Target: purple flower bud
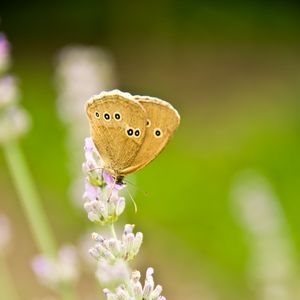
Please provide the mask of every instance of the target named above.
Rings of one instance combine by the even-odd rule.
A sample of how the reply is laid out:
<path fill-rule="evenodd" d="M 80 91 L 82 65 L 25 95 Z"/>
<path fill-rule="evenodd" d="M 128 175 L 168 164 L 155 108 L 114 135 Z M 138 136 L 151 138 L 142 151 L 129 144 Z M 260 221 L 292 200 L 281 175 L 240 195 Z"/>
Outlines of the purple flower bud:
<path fill-rule="evenodd" d="M 157 285 L 155 289 L 153 291 L 150 296 L 151 299 L 156 299 L 161 293 L 163 289 L 161 285 Z"/>
<path fill-rule="evenodd" d="M 91 137 L 87 137 L 85 140 L 85 142 L 84 149 L 86 153 L 92 153 L 95 149 L 95 147 Z"/>
<path fill-rule="evenodd" d="M 149 276 L 150 278 L 154 273 L 154 269 L 152 267 L 148 267 L 150 268 L 147 268 L 146 275 L 146 280 Z"/>
<path fill-rule="evenodd" d="M 125 199 L 124 197 L 120 197 L 117 204 L 116 208 L 116 212 L 117 216 L 120 216 L 124 211 L 125 207 L 126 203 L 125 205 Z"/>
<path fill-rule="evenodd" d="M 138 282 L 140 280 L 141 276 L 140 272 L 136 270 L 137 271 L 133 271 L 131 277 L 131 278 L 134 282 Z"/>
<path fill-rule="evenodd" d="M 107 185 L 112 186 L 114 183 L 115 185 L 115 180 L 112 175 L 111 175 L 108 173 L 104 171 L 103 173 L 103 177 L 105 181 L 107 184 Z"/>
<path fill-rule="evenodd" d="M 99 199 L 101 193 L 101 189 L 99 187 L 91 185 L 88 181 L 85 184 L 85 191 L 83 197 L 83 198 L 88 200 L 90 201 Z"/>
<path fill-rule="evenodd" d="M 126 234 L 131 233 L 133 232 L 133 228 L 136 226 L 133 224 L 126 224 L 124 228 L 124 235 L 128 235 Z"/>

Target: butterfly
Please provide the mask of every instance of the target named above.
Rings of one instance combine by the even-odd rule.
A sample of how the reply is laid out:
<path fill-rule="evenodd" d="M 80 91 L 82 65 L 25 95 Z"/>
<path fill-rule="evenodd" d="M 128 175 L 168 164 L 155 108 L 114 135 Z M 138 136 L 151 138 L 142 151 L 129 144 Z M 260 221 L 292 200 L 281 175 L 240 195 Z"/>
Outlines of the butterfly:
<path fill-rule="evenodd" d="M 86 106 L 86 111 L 89 121 L 92 140 L 104 163 L 104 170 L 113 176 L 118 184 L 122 184 L 123 176 L 136 172 L 144 167 L 156 158 L 170 140 L 180 123 L 180 117 L 177 111 L 167 102 L 154 97 L 142 96 L 136 96 L 116 90 L 106 92 L 102 92 L 88 100 Z"/>

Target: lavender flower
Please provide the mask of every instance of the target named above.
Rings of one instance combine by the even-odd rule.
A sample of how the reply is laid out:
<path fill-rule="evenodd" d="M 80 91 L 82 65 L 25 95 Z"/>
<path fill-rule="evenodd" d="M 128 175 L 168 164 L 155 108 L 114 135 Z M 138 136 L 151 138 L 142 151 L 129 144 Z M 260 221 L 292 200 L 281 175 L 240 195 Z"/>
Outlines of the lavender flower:
<path fill-rule="evenodd" d="M 104 237 L 97 233 L 93 233 L 92 238 L 97 242 L 94 247 L 90 248 L 90 254 L 98 261 L 105 260 L 112 264 L 116 262 L 118 259 L 122 259 L 125 261 L 129 261 L 133 259 L 137 254 L 139 250 L 142 243 L 143 237 L 143 233 L 139 232 L 134 235 L 132 231 L 134 225 L 129 225 L 125 225 L 123 234 L 121 239 L 113 238 L 108 239 Z"/>
<path fill-rule="evenodd" d="M 106 288 L 103 290 L 105 295 L 106 295 L 107 299 L 112 300 L 117 300 L 121 299 L 128 300 L 166 300 L 166 297 L 161 296 L 162 288 L 160 285 L 155 286 L 153 278 L 153 274 L 154 272 L 153 268 L 148 268 L 146 272 L 146 276 L 144 286 L 140 283 L 141 275 L 139 271 L 134 271 L 131 273 L 131 277 L 127 284 L 122 284 L 117 287 L 114 292 Z"/>
<path fill-rule="evenodd" d="M 85 104 L 85 100 L 92 94 L 94 94 L 101 90 L 111 89 L 116 84 L 115 80 L 114 63 L 112 58 L 109 53 L 100 48 L 90 46 L 76 45 L 74 46 L 67 46 L 61 50 L 58 57 L 57 72 L 57 84 L 60 92 L 58 99 L 58 108 L 61 114 L 63 122 L 73 122 L 80 119 L 84 121 L 80 122 L 80 126 L 85 125 L 86 123 L 82 113 L 82 108 Z"/>
<path fill-rule="evenodd" d="M 29 116 L 26 111 L 17 105 L 17 101 L 19 98 L 19 92 L 16 78 L 10 75 L 2 75 L 0 78 L 0 144 L 5 143 L 17 138 L 27 132 L 30 124 L 30 120 Z M 5 71 L 8 64 L 9 52 L 9 46 L 7 41 L 4 35 L 0 34 L 0 73 Z"/>
<path fill-rule="evenodd" d="M 6 161 L 14 183 L 18 192 L 23 207 L 25 211 L 34 237 L 38 247 L 44 254 L 50 257 L 54 257 L 56 250 L 55 242 L 39 201 L 40 200 L 33 181 L 21 148 L 16 140 L 22 134 L 26 132 L 29 126 L 29 119 L 28 114 L 17 104 L 18 96 L 18 91 L 16 81 L 14 77 L 1 75 L 0 80 L 0 142 L 3 148 Z M 66 283 L 75 279 L 76 275 L 76 262 L 71 250 L 62 249 L 57 260 L 48 258 L 45 256 L 38 256 L 33 263 L 33 267 L 40 280 L 50 285 L 55 286 Z M 1 65 L 1 59 L 9 54 L 8 47 L 0 36 L 0 67 Z M 62 287 L 59 291 L 63 299 L 73 299 L 70 287 Z M 3 282 L 3 286 L 9 286 L 8 283 Z M 5 232 L 1 235 L 5 238 Z M 14 297 L 6 297 L 11 299 Z"/>
<path fill-rule="evenodd" d="M 72 246 L 68 245 L 60 249 L 57 260 L 41 255 L 37 256 L 32 263 L 32 268 L 41 283 L 56 290 L 60 285 L 76 282 L 79 276 L 78 259 L 76 249 Z"/>
<path fill-rule="evenodd" d="M 6 71 L 9 67 L 10 63 L 10 46 L 8 41 L 3 33 L 0 33 L 0 73 L 2 73 Z"/>
<path fill-rule="evenodd" d="M 297 284 L 299 281 L 299 275 L 296 269 L 296 262 L 294 246 L 287 227 L 283 212 L 269 182 L 265 178 L 253 171 L 245 171 L 236 180 L 233 191 L 232 196 L 236 217 L 250 237 L 251 262 L 253 263 L 249 265 L 249 273 L 257 288 L 256 292 L 259 299 L 265 300 L 272 299 L 280 300 L 291 299 L 299 299 L 299 293 L 297 290 Z"/>
<path fill-rule="evenodd" d="M 155 286 L 153 278 L 153 268 L 148 268 L 144 285 L 140 282 L 141 274 L 137 271 L 132 272 L 129 263 L 138 253 L 143 240 L 143 235 L 141 232 L 133 233 L 134 225 L 128 224 L 124 226 L 123 232 L 119 238 L 114 229 L 114 224 L 125 209 L 125 198 L 119 195 L 120 190 L 124 189 L 125 185 L 117 185 L 114 178 L 103 170 L 103 161 L 96 150 L 91 138 L 86 138 L 85 143 L 85 156 L 86 160 L 83 166 L 83 170 L 86 175 L 84 199 L 84 207 L 88 214 L 90 221 L 103 225 L 110 225 L 112 236 L 107 237 L 106 235 L 98 233 L 93 233 L 92 237 L 95 242 L 94 246 L 90 248 L 89 253 L 97 260 L 97 268 L 96 275 L 101 285 L 105 287 L 104 292 L 107 299 L 114 300 L 167 300 L 161 294 L 163 288 L 159 285 Z"/>
<path fill-rule="evenodd" d="M 16 78 L 10 75 L 7 75 L 0 78 L 0 109 L 1 109 L 11 104 L 15 104 L 19 97 L 19 91 L 17 87 L 17 82 Z"/>
<path fill-rule="evenodd" d="M 10 107 L 4 111 L 2 113 L 0 110 L 0 144 L 5 143 L 11 140 L 13 140 L 19 137 L 27 132 L 29 128 L 30 122 L 30 118 L 27 112 L 23 109 L 19 107 L 15 106 L 16 107 Z"/>
<path fill-rule="evenodd" d="M 56 71 L 56 79 L 58 94 L 57 104 L 58 112 L 63 122 L 68 126 L 67 147 L 70 153 L 70 172 L 73 178 L 73 181 L 70 188 L 70 195 L 75 204 L 82 206 L 81 196 L 83 192 L 81 181 L 81 171 L 78 167 L 78 161 L 82 161 L 82 141 L 89 131 L 88 123 L 86 121 L 86 117 L 82 110 L 86 101 L 91 94 L 95 94 L 102 90 L 110 89 L 116 85 L 114 61 L 109 53 L 100 48 L 96 47 L 80 45 L 74 45 L 63 48 L 60 52 L 58 56 Z"/>
<path fill-rule="evenodd" d="M 83 165 L 83 169 L 87 176 L 85 184 L 85 190 L 83 198 L 85 200 L 84 207 L 88 215 L 90 221 L 102 224 L 102 225 L 112 223 L 118 219 L 118 218 L 123 212 L 125 208 L 125 198 L 118 195 L 118 191 L 125 187 L 124 185 L 120 186 L 113 183 L 114 181 L 111 176 L 103 171 L 103 163 L 94 146 L 90 137 L 85 140 L 85 151 L 86 161 Z"/>

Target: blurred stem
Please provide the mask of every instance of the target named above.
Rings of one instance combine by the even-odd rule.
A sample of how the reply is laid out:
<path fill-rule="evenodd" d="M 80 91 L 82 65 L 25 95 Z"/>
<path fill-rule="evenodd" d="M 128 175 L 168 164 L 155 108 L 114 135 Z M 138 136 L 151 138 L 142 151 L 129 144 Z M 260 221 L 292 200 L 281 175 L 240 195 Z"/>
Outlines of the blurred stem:
<path fill-rule="evenodd" d="M 114 224 L 113 222 L 110 226 L 111 232 L 113 236 L 114 239 L 117 239 L 117 236 L 115 230 Z"/>
<path fill-rule="evenodd" d="M 33 235 L 39 249 L 43 254 L 49 257 L 56 258 L 56 249 L 57 249 L 54 237 L 41 204 L 41 202 L 33 180 L 21 148 L 18 141 L 14 140 L 3 145 L 5 157 L 16 189 L 19 196 L 28 221 Z M 77 298 L 71 286 L 59 288 L 60 297 L 64 300 L 73 300 Z"/>
<path fill-rule="evenodd" d="M 38 247 L 41 252 L 51 257 L 55 257 L 56 253 L 56 247 L 54 238 L 44 212 L 36 189 L 28 167 L 25 158 L 17 141 L 11 141 L 3 145 L 6 160 L 16 189 L 19 196 L 33 235 Z"/>
<path fill-rule="evenodd" d="M 68 285 L 68 286 L 61 287 L 59 291 L 62 299 L 65 300 L 74 300 L 78 299 L 76 294 L 74 290 L 74 287 L 72 285 Z"/>
<path fill-rule="evenodd" d="M 1 284 L 0 295 L 0 299 L 3 299 L 16 300 L 20 299 L 18 295 L 13 281 L 7 268 L 5 260 L 3 255 L 0 254 L 0 280 Z"/>

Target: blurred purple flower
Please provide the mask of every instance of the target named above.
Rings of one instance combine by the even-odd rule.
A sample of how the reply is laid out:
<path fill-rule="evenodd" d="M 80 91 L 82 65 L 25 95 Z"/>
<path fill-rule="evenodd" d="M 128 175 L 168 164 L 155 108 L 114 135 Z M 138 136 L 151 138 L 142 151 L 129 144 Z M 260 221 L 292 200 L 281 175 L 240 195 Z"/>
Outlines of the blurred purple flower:
<path fill-rule="evenodd" d="M 10 49 L 10 45 L 6 37 L 3 33 L 0 33 L 0 54 L 1 56 L 8 53 Z"/>
<path fill-rule="evenodd" d="M 0 78 L 0 108 L 1 112 L 0 117 L 0 144 L 3 144 L 11 140 L 15 139 L 19 137 L 28 131 L 30 123 L 30 119 L 28 113 L 19 106 L 16 103 L 19 97 L 19 92 L 16 78 L 10 75 L 3 75 L 1 74 L 7 70 L 9 63 L 9 44 L 4 34 L 0 33 L 0 74 L 2 75 Z"/>
<path fill-rule="evenodd" d="M 11 228 L 9 219 L 4 215 L 0 215 L 0 254 L 5 251 L 9 244 L 11 240 Z"/>
<path fill-rule="evenodd" d="M 52 266 L 50 260 L 41 255 L 35 257 L 32 263 L 32 268 L 35 273 L 38 277 L 44 277 L 49 275 L 49 272 Z"/>
<path fill-rule="evenodd" d="M 10 64 L 10 45 L 6 37 L 3 33 L 0 33 L 0 73 L 5 72 L 8 68 Z"/>
<path fill-rule="evenodd" d="M 17 101 L 19 97 L 19 92 L 17 84 L 17 81 L 15 77 L 10 75 L 7 75 L 0 78 L 0 108 L 2 108 L 8 105 L 14 104 Z"/>
<path fill-rule="evenodd" d="M 0 144 L 15 139 L 19 137 L 27 132 L 30 126 L 31 121 L 27 111 L 17 106 L 13 106 L 8 108 L 7 108 L 3 114 L 1 114 L 0 121 Z"/>
<path fill-rule="evenodd" d="M 38 278 L 41 283 L 54 289 L 57 289 L 61 284 L 66 283 L 74 282 L 78 279 L 79 275 L 78 264 L 77 251 L 75 247 L 70 245 L 68 245 L 61 248 L 58 254 L 58 258 L 56 260 L 52 258 L 47 257 L 43 255 L 36 256 L 32 262 L 32 269 Z"/>

